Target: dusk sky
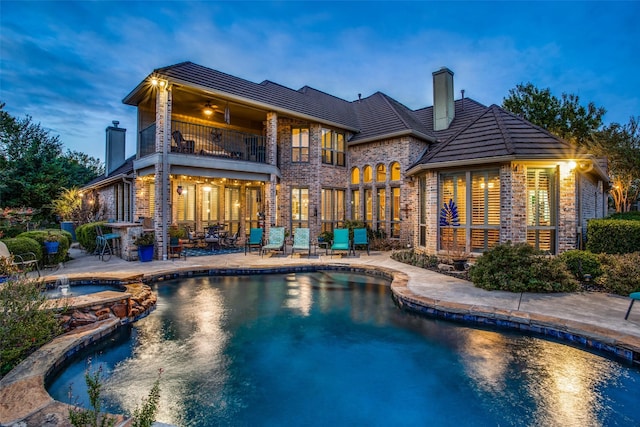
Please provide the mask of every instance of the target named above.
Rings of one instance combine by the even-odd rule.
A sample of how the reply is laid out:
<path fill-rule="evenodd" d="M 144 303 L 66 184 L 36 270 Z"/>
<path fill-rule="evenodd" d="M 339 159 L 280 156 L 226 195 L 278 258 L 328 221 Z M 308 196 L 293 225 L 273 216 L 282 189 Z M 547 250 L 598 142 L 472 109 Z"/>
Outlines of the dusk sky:
<path fill-rule="evenodd" d="M 445 65 L 453 71 L 456 99 L 464 88 L 465 95 L 487 105 L 500 103 L 517 84 L 529 82 L 560 97 L 563 92 L 577 94 L 584 105 L 590 101 L 607 109 L 604 122 L 628 123 L 630 116 L 640 115 L 640 2 L 291 2 L 84 1 L 78 2 L 1 0 L 0 5 L 0 100 L 11 115 L 22 118 L 27 114 L 61 140 L 65 149 L 80 151 L 104 160 L 105 129 L 114 119 L 127 129 L 127 156 L 135 152 L 136 108 L 122 104 L 122 99 L 154 69 L 186 60 L 255 82 L 267 80 L 295 89 L 306 85 L 350 101 L 380 91 L 413 109 L 432 105 L 432 72 Z"/>

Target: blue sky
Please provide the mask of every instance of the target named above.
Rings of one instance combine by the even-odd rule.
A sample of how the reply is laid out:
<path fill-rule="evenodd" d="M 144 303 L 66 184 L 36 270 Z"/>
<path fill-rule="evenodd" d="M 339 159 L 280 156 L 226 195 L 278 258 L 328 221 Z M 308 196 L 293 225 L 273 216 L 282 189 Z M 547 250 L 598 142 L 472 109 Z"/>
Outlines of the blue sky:
<path fill-rule="evenodd" d="M 529 82 L 540 88 L 549 88 L 558 98 L 563 92 L 577 94 L 584 105 L 590 101 L 607 109 L 605 122 L 627 123 L 630 116 L 640 115 L 640 2 L 291 2 L 221 2 L 153 1 L 137 2 L 91 1 L 0 1 L 0 99 L 9 113 L 20 118 L 27 114 L 62 141 L 66 149 L 76 150 L 104 160 L 105 129 L 116 119 L 127 129 L 127 155 L 135 152 L 136 108 L 122 104 L 122 99 L 154 69 L 184 61 L 190 61 L 256 82 L 268 80 L 296 89 L 307 85 L 350 101 L 380 91 L 413 109 L 432 105 L 432 72 L 445 65 L 453 71 L 456 99 L 464 88 L 465 95 L 487 105 L 500 103 L 517 84 Z"/>

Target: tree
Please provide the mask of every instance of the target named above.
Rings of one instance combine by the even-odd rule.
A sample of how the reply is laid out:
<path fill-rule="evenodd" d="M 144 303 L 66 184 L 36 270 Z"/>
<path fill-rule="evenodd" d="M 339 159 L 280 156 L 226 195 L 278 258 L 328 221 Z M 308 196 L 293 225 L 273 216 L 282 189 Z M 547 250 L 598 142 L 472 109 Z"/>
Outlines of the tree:
<path fill-rule="evenodd" d="M 608 157 L 609 165 L 609 173 L 612 185 L 610 192 L 617 212 L 625 212 L 629 211 L 633 202 L 637 201 L 640 195 L 640 117 L 631 117 L 629 123 L 624 125 L 613 123 L 595 134 L 594 138 L 589 147 L 595 154 Z"/>
<path fill-rule="evenodd" d="M 43 210 L 46 216 L 49 212 L 48 207 L 52 199 L 56 198 L 62 189 L 84 185 L 104 171 L 99 161 L 82 153 L 69 151 L 64 156 L 62 152 L 62 144 L 57 136 L 52 136 L 39 124 L 35 124 L 30 116 L 20 119 L 14 117 L 4 110 L 5 103 L 0 103 L 0 206 L 16 207 L 25 206 Z"/>
<path fill-rule="evenodd" d="M 589 141 L 593 133 L 602 127 L 602 119 L 606 111 L 603 107 L 596 107 L 592 101 L 586 107 L 581 105 L 577 95 L 563 93 L 560 99 L 552 95 L 550 89 L 538 89 L 531 83 L 518 85 L 509 91 L 509 96 L 503 99 L 502 108 L 524 118 L 532 123 L 541 127 L 566 140 L 582 145 Z"/>

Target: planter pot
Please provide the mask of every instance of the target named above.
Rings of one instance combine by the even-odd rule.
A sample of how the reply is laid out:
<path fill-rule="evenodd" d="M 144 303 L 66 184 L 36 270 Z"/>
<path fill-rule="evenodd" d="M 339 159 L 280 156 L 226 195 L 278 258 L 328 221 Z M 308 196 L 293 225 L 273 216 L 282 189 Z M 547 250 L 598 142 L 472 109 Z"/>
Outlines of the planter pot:
<path fill-rule="evenodd" d="M 61 224 L 61 229 L 68 232 L 72 235 L 72 239 L 75 243 L 76 237 L 74 223 L 71 221 L 62 221 Z"/>
<path fill-rule="evenodd" d="M 456 259 L 458 260 L 453 260 L 453 265 L 455 270 L 458 271 L 464 271 L 466 267 L 467 259 Z"/>
<path fill-rule="evenodd" d="M 148 262 L 153 260 L 154 249 L 154 245 L 141 245 L 143 246 L 138 246 L 138 257 L 141 262 Z"/>
<path fill-rule="evenodd" d="M 55 241 L 45 241 L 44 243 L 47 254 L 54 254 L 58 252 L 59 246 L 59 242 Z"/>

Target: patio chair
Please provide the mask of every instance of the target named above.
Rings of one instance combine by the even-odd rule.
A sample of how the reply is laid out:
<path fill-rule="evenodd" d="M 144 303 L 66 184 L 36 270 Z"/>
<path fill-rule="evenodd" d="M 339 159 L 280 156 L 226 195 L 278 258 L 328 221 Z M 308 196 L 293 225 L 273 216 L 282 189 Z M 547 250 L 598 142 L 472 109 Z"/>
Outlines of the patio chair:
<path fill-rule="evenodd" d="M 293 243 L 291 250 L 291 254 L 292 256 L 295 250 L 307 251 L 309 257 L 311 254 L 311 249 L 309 233 L 309 228 L 297 228 L 295 231 Z"/>
<path fill-rule="evenodd" d="M 634 292 L 629 295 L 630 300 L 630 304 L 627 311 L 625 316 L 625 320 L 627 320 L 630 314 L 632 308 L 636 300 L 640 300 L 640 292 Z"/>
<path fill-rule="evenodd" d="M 263 228 L 251 228 L 249 236 L 245 243 L 245 255 L 247 254 L 247 250 L 251 251 L 252 248 L 257 248 L 261 253 L 262 251 Z"/>
<path fill-rule="evenodd" d="M 195 141 L 191 140 L 185 140 L 182 135 L 182 133 L 178 130 L 172 131 L 172 136 L 176 143 L 176 147 L 172 146 L 172 151 L 176 151 L 182 153 L 194 153 Z"/>
<path fill-rule="evenodd" d="M 331 257 L 333 256 L 333 252 L 338 250 L 347 251 L 348 255 L 351 248 L 349 240 L 349 229 L 334 229 L 334 238 L 331 247 Z"/>
<path fill-rule="evenodd" d="M 271 227 L 267 244 L 262 246 L 262 257 L 266 251 L 281 251 L 284 255 L 285 237 L 285 231 L 284 227 Z"/>
<path fill-rule="evenodd" d="M 353 230 L 354 232 L 353 240 L 352 245 L 353 254 L 355 255 L 356 251 L 356 246 L 366 246 L 367 255 L 370 255 L 370 249 L 368 236 L 366 228 L 358 228 Z"/>
<path fill-rule="evenodd" d="M 32 252 L 28 252 L 20 254 L 11 254 L 8 248 L 5 243 L 0 241 L 0 258 L 4 258 L 11 259 L 13 256 L 13 260 L 11 261 L 12 265 L 16 266 L 20 271 L 25 273 L 29 270 L 35 267 L 39 277 L 41 276 L 38 264 L 38 260 L 36 254 Z"/>
<path fill-rule="evenodd" d="M 97 236 L 96 241 L 96 251 L 94 254 L 99 256 L 103 261 L 108 261 L 117 249 L 119 252 L 120 244 L 120 235 L 117 233 L 104 233 L 100 224 L 95 226 Z"/>

